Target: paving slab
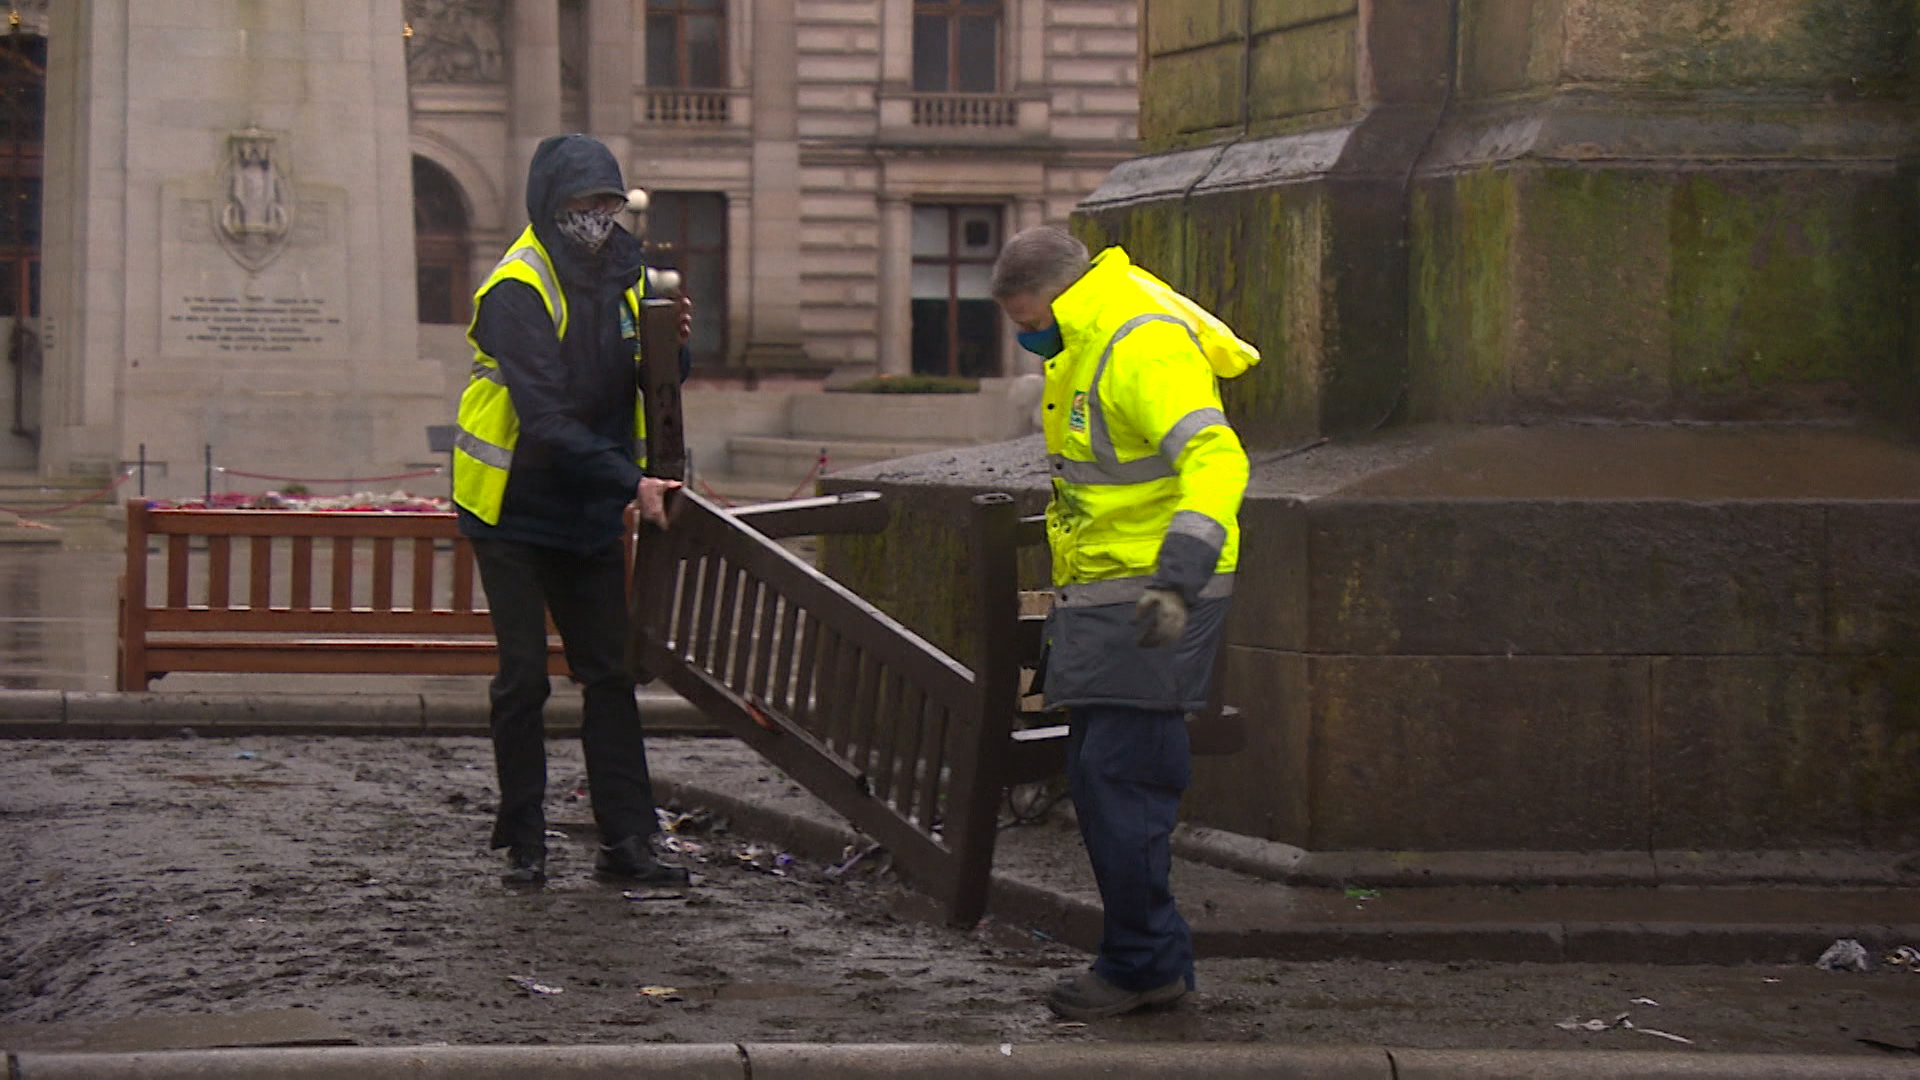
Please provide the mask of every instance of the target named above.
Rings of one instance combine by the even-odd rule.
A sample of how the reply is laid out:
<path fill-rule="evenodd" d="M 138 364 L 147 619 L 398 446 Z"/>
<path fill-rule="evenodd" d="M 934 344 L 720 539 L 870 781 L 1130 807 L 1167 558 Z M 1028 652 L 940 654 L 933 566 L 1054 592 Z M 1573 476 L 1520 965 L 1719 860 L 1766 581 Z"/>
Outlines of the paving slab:
<path fill-rule="evenodd" d="M 1920 1061 L 1845 1059 L 1796 1055 L 1723 1054 L 1712 1055 L 1616 1051 L 1568 1052 L 1532 1051 L 1404 1050 L 1391 1050 L 1396 1080 L 1531 1080 L 1542 1077 L 1572 1077 L 1612 1080 L 1790 1080 L 1890 1080 L 1920 1076 Z"/>
<path fill-rule="evenodd" d="M 1383 1049 L 1364 1047 L 1241 1047 L 1162 1045 L 1030 1045 L 1007 1043 L 977 1045 L 881 1045 L 831 1046 L 796 1044 L 748 1044 L 743 1048 L 752 1066 L 752 1080 L 851 1080 L 913 1076 L 925 1080 L 971 1080 L 978 1077 L 1029 1077 L 1077 1080 L 1087 1077 L 1106 1077 L 1115 1080 L 1158 1080 L 1175 1075 L 1215 1080 L 1267 1080 L 1274 1077 L 1307 1080 L 1393 1080 L 1392 1064 Z"/>
<path fill-rule="evenodd" d="M 642 1080 L 658 1076 L 696 1080 L 741 1080 L 747 1075 L 738 1047 L 718 1046 L 417 1047 L 367 1047 L 315 1049 L 182 1051 L 123 1054 L 20 1054 L 15 1060 L 12 1080 L 355 1080 L 518 1080 L 534 1076 L 559 1080 Z"/>
<path fill-rule="evenodd" d="M 119 1020 L 0 1024 L 0 1046 L 14 1051 L 112 1053 L 143 1051 L 263 1047 L 350 1045 L 358 1041 L 347 1028 L 311 1008 L 290 1008 L 226 1014 L 206 1013 L 136 1017 Z"/>

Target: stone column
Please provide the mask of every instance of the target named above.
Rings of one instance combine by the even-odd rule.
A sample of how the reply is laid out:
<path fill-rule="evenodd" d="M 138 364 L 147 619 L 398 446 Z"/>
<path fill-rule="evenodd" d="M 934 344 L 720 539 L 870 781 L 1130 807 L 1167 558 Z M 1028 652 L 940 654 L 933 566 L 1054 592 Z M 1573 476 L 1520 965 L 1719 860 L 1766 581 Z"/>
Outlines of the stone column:
<path fill-rule="evenodd" d="M 533 153 L 542 139 L 562 132 L 559 23 L 558 0 L 512 0 L 510 50 L 511 77 L 509 127 L 512 153 L 508 165 L 509 196 L 508 219 L 515 229 L 524 222 L 526 172 Z"/>
<path fill-rule="evenodd" d="M 911 84 L 912 70 L 912 40 L 913 0 L 882 0 L 881 79 L 884 88 L 905 90 Z"/>
<path fill-rule="evenodd" d="M 752 106 L 753 113 L 751 266 L 749 334 L 743 361 L 750 366 L 791 368 L 807 363 L 801 342 L 799 249 L 800 173 L 797 134 L 797 33 L 794 0 L 759 0 L 751 6 L 756 44 Z"/>
<path fill-rule="evenodd" d="M 1045 41 L 1045 3 L 1032 2 L 1017 5 L 1014 9 L 1015 25 L 1006 29 L 1012 34 L 1014 45 L 1011 69 L 1002 76 L 1002 89 L 1006 91 L 1042 88 L 1045 84 Z"/>
<path fill-rule="evenodd" d="M 117 234 L 126 215 L 127 71 L 121 64 L 89 62 L 90 57 L 124 57 L 128 49 L 128 0 L 97 0 L 91 3 L 62 3 L 50 7 L 43 221 L 43 291 L 41 323 L 44 371 L 41 404 L 39 469 L 44 476 L 109 472 L 118 456 L 116 384 L 125 361 L 120 342 L 125 332 L 127 280 L 126 251 Z"/>
<path fill-rule="evenodd" d="M 911 246 L 912 204 L 906 197 L 888 195 L 880 198 L 878 310 L 878 369 L 881 374 L 902 375 L 911 373 Z"/>
<path fill-rule="evenodd" d="M 606 143 L 622 164 L 623 172 L 628 172 L 636 69 L 631 43 L 634 36 L 634 8 L 632 0 L 588 0 L 587 21 L 588 33 L 587 102 L 589 132 Z"/>

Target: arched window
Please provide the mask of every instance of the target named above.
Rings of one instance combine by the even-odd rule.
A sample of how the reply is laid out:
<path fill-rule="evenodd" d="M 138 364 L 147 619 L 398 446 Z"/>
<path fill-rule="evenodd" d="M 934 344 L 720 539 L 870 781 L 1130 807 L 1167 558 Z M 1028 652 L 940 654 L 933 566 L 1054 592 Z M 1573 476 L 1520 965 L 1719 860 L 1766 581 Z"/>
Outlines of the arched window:
<path fill-rule="evenodd" d="M 470 261 L 469 220 L 464 197 L 457 183 L 443 168 L 423 157 L 413 157 L 414 216 L 416 248 L 418 319 L 422 323 L 465 324 L 470 319 Z"/>
<path fill-rule="evenodd" d="M 40 304 L 41 185 L 44 135 L 46 38 L 35 35 L 16 33 L 0 35 L 0 316 L 38 316 Z"/>

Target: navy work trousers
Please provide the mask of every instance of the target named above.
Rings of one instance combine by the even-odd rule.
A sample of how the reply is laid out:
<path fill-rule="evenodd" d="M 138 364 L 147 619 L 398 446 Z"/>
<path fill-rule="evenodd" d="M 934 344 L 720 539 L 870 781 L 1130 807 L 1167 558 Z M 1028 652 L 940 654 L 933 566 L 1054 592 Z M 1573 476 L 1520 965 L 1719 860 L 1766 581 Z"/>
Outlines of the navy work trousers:
<path fill-rule="evenodd" d="M 617 543 L 592 556 L 511 541 L 475 538 L 473 545 L 497 640 L 500 664 L 491 685 L 490 722 L 500 794 L 492 847 L 538 848 L 544 846 L 546 765 L 543 707 L 549 695 L 547 613 L 561 636 L 570 669 L 583 688 L 582 740 L 592 809 L 603 844 L 657 832 L 653 795 L 632 677 L 626 666 L 627 615 L 622 554 Z"/>
<path fill-rule="evenodd" d="M 1150 990 L 1180 979 L 1193 986 L 1193 951 L 1189 926 L 1176 908 L 1169 884 L 1170 840 L 1182 795 L 1191 778 L 1190 751 L 1184 713 L 1105 706 L 1071 708 L 1067 765 L 1071 796 L 1103 904 L 1103 933 L 1094 971 L 1105 980 L 1128 991 Z"/>

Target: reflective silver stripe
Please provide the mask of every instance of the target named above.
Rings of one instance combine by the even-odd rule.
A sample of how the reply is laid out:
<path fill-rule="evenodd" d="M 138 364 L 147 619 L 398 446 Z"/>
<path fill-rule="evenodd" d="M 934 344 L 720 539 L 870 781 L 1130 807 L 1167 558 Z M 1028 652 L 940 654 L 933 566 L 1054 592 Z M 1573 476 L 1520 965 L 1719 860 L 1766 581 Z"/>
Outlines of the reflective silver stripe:
<path fill-rule="evenodd" d="M 1156 456 L 1110 465 L 1099 462 L 1078 461 L 1059 455 L 1049 455 L 1054 474 L 1069 483 L 1084 485 L 1122 485 L 1148 482 L 1175 476 L 1175 471 L 1164 459 Z"/>
<path fill-rule="evenodd" d="M 1135 603 L 1153 581 L 1152 576 L 1135 576 L 1059 587 L 1056 592 L 1058 606 L 1065 608 Z M 1214 574 L 1198 595 L 1202 599 L 1221 599 L 1232 595 L 1234 584 L 1234 573 Z"/>
<path fill-rule="evenodd" d="M 1088 393 L 1089 419 L 1089 438 L 1095 459 L 1110 466 L 1118 464 L 1118 457 L 1104 417 L 1104 411 L 1100 396 L 1100 385 L 1104 370 L 1115 348 L 1123 339 L 1140 326 L 1155 322 L 1169 322 L 1181 327 L 1193 339 L 1196 349 L 1200 347 L 1199 339 L 1187 324 L 1175 316 L 1164 313 L 1148 313 L 1133 318 L 1124 323 L 1108 341 L 1096 365 Z"/>
<path fill-rule="evenodd" d="M 513 457 L 513 451 L 481 439 L 463 428 L 456 433 L 454 448 L 487 465 L 503 470 L 510 470 Z"/>
<path fill-rule="evenodd" d="M 1190 536 L 1205 543 L 1217 553 L 1225 543 L 1228 531 L 1226 526 L 1200 512 L 1187 510 L 1175 512 L 1167 530 L 1167 534 L 1180 534 Z"/>
<path fill-rule="evenodd" d="M 551 316 L 557 329 L 561 325 L 563 297 L 550 269 L 533 247 L 521 247 L 508 251 L 494 268 L 496 273 L 513 261 L 525 262 L 540 280 L 544 300 L 551 306 Z"/>
<path fill-rule="evenodd" d="M 470 377 L 485 380 L 505 386 L 504 375 L 496 365 L 492 365 L 476 362 L 471 366 Z"/>
<path fill-rule="evenodd" d="M 1161 457 L 1171 465 L 1177 462 L 1187 443 L 1199 432 L 1211 426 L 1227 426 L 1228 420 L 1221 409 L 1206 407 L 1191 412 L 1175 423 L 1161 441 L 1159 450 Z"/>

